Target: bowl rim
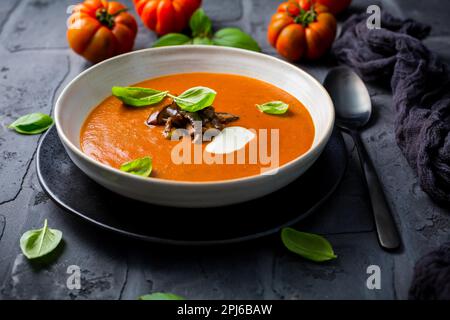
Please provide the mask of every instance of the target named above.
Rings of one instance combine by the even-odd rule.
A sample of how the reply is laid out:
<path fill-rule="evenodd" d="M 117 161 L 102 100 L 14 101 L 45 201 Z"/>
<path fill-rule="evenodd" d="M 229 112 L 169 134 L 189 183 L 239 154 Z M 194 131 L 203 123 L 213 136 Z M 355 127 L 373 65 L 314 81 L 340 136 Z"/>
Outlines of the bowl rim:
<path fill-rule="evenodd" d="M 134 179 L 146 183 L 154 183 L 162 185 L 182 185 L 195 187 L 208 186 L 216 186 L 241 182 L 254 182 L 273 176 L 268 174 L 260 174 L 244 177 L 232 179 L 208 181 L 184 181 L 174 180 L 152 177 L 144 177 L 127 173 L 98 161 L 88 156 L 78 147 L 74 145 L 64 133 L 60 120 L 61 109 L 62 101 L 73 84 L 88 73 L 92 72 L 103 65 L 130 55 L 143 53 L 148 51 L 159 52 L 188 49 L 196 49 L 213 51 L 236 52 L 246 55 L 261 57 L 277 63 L 280 63 L 299 72 L 310 81 L 317 85 L 319 89 L 328 101 L 329 111 L 332 114 L 326 126 L 325 134 L 313 149 L 311 146 L 305 153 L 290 161 L 278 167 L 278 171 L 275 176 L 282 170 L 284 171 L 303 159 L 311 156 L 315 150 L 324 148 L 333 130 L 335 119 L 335 112 L 333 102 L 329 94 L 319 81 L 302 69 L 297 66 L 270 55 L 258 52 L 243 49 L 219 46 L 199 45 L 182 45 L 178 46 L 174 46 L 151 48 L 136 50 L 113 57 L 91 66 L 79 74 L 68 83 L 61 92 L 58 97 L 55 104 L 55 124 L 58 135 L 63 144 L 79 157 L 93 165 L 101 168 L 113 174 L 118 175 L 126 179 Z"/>

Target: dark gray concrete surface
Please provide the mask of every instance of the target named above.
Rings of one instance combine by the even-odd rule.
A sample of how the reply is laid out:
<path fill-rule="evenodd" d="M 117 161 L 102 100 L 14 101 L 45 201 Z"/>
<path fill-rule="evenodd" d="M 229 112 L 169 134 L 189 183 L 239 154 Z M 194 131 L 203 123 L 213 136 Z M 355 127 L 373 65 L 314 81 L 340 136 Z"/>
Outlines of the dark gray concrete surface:
<path fill-rule="evenodd" d="M 7 129 L 7 125 L 20 115 L 37 111 L 51 113 L 56 98 L 66 83 L 90 65 L 67 49 L 65 34 L 66 8 L 75 2 L 68 0 L 34 0 L 26 1 L 2 0 L 0 4 L 0 297 L 7 299 L 133 299 L 142 294 L 155 291 L 173 292 L 191 298 L 234 299 L 406 299 L 415 261 L 424 254 L 449 239 L 450 223 L 449 212 L 434 205 L 421 190 L 415 176 L 395 143 L 391 94 L 388 90 L 373 84 L 369 85 L 374 109 L 374 119 L 362 136 L 378 171 L 403 239 L 404 247 L 398 253 L 385 253 L 378 246 L 366 196 L 352 145 L 348 144 L 350 159 L 349 169 L 340 188 L 311 218 L 295 228 L 323 234 L 330 240 L 340 258 L 325 264 L 312 263 L 290 253 L 282 246 L 278 237 L 271 237 L 259 241 L 226 247 L 195 249 L 157 246 L 132 240 L 103 231 L 65 213 L 46 196 L 36 179 L 35 156 L 40 136 L 21 136 Z M 204 0 L 204 8 L 213 19 L 216 27 L 237 26 L 252 34 L 259 42 L 265 53 L 277 55 L 265 39 L 267 23 L 279 0 Z M 425 42 L 445 59 L 450 60 L 450 30 L 447 15 L 450 9 L 450 1 L 390 0 L 380 1 L 354 0 L 349 13 L 364 10 L 370 4 L 380 4 L 395 15 L 414 18 L 433 25 L 433 33 Z M 41 225 L 46 217 L 52 226 L 64 232 L 64 244 L 50 265 L 31 264 L 20 252 L 19 239 L 23 232 Z M 381 266 L 381 290 L 369 290 L 366 286 L 366 267 L 373 264 Z M 79 265 L 82 271 L 81 290 L 69 290 L 66 286 L 68 265 Z M 299 65 L 321 81 L 330 67 L 328 62 Z M 141 25 L 135 49 L 148 48 L 156 36 Z"/>

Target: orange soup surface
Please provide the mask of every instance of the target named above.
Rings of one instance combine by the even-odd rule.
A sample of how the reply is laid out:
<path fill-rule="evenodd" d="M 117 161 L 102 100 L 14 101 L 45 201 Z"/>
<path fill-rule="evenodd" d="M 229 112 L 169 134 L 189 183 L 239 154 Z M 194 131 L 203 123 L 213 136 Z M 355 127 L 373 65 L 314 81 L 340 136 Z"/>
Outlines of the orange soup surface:
<path fill-rule="evenodd" d="M 152 112 L 168 102 L 146 107 L 133 107 L 124 105 L 118 98 L 112 96 L 107 98 L 92 111 L 85 121 L 80 133 L 80 142 L 83 152 L 100 162 L 116 168 L 120 167 L 123 163 L 149 155 L 153 161 L 153 170 L 150 177 L 181 181 L 215 181 L 246 177 L 261 174 L 262 169 L 271 166 L 258 155 L 256 164 L 247 160 L 244 164 L 226 161 L 222 164 L 192 163 L 175 164 L 172 157 L 172 149 L 181 142 L 166 139 L 163 135 L 164 126 L 147 126 L 146 121 Z M 239 116 L 239 120 L 226 125 L 256 130 L 256 139 L 259 139 L 258 131 L 266 128 L 268 139 L 267 155 L 274 157 L 271 153 L 271 129 L 278 129 L 279 148 L 278 161 L 280 166 L 293 160 L 309 150 L 314 138 L 314 127 L 311 116 L 301 102 L 286 92 L 268 83 L 247 77 L 227 74 L 199 73 L 191 73 L 165 76 L 144 81 L 134 86 L 146 87 L 164 91 L 169 90 L 173 95 L 178 95 L 190 88 L 197 86 L 208 87 L 218 92 L 213 105 L 217 112 L 226 112 Z M 278 100 L 289 104 L 289 111 L 282 115 L 273 115 L 260 112 L 255 105 Z M 203 142 L 201 147 L 204 153 L 208 142 Z"/>

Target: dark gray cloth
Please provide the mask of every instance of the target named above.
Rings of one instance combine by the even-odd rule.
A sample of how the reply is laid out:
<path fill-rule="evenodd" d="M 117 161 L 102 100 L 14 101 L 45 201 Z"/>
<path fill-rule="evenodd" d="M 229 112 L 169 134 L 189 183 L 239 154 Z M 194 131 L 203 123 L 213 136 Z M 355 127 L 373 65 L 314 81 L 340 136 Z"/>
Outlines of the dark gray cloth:
<path fill-rule="evenodd" d="M 409 299 L 418 300 L 450 300 L 450 243 L 443 245 L 437 250 L 430 253 L 421 258 L 417 263 L 414 270 L 414 277 L 409 292 Z"/>
<path fill-rule="evenodd" d="M 448 67 L 423 45 L 420 40 L 429 34 L 430 28 L 411 19 L 401 20 L 384 13 L 381 20 L 381 29 L 375 29 L 371 30 L 366 26 L 367 14 L 354 15 L 344 23 L 341 36 L 335 43 L 332 51 L 337 60 L 352 67 L 367 81 L 390 82 L 393 93 L 393 101 L 395 106 L 396 118 L 395 122 L 397 143 L 411 166 L 417 173 L 422 189 L 433 199 L 440 204 L 448 207 L 450 203 L 450 79 Z"/>

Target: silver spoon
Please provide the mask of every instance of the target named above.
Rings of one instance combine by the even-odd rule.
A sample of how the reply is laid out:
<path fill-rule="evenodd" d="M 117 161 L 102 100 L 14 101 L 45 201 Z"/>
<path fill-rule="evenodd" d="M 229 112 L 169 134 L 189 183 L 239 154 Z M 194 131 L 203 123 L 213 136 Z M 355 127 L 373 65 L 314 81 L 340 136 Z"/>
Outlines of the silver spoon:
<path fill-rule="evenodd" d="M 400 238 L 392 215 L 388 205 L 382 188 L 375 170 L 360 137 L 359 130 L 363 128 L 369 121 L 372 111 L 372 106 L 370 97 L 367 89 L 363 82 L 355 72 L 346 67 L 338 67 L 331 70 L 325 78 L 324 85 L 332 98 L 336 112 L 337 125 L 352 136 L 358 152 L 362 168 L 365 176 L 371 202 L 379 243 L 385 249 L 392 250 L 400 247 Z"/>

